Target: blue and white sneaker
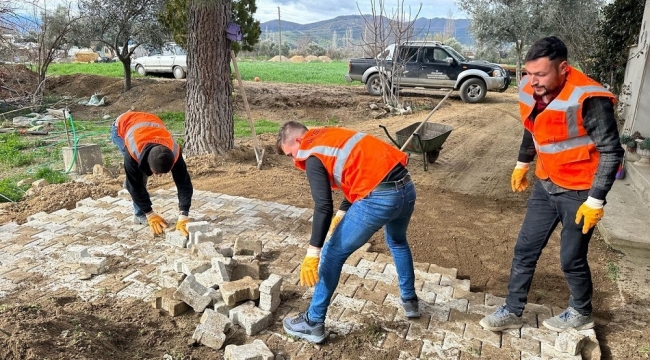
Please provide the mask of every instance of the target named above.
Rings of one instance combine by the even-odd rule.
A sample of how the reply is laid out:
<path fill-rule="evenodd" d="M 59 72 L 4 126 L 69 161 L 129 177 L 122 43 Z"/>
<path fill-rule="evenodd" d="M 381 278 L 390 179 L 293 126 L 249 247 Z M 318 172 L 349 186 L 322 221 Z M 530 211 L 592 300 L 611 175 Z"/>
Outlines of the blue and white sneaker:
<path fill-rule="evenodd" d="M 307 311 L 299 313 L 297 317 L 293 318 L 286 317 L 283 322 L 283 327 L 286 333 L 293 336 L 304 339 L 313 343 L 322 343 L 326 338 L 325 327 L 323 322 L 311 322 L 308 318 Z"/>

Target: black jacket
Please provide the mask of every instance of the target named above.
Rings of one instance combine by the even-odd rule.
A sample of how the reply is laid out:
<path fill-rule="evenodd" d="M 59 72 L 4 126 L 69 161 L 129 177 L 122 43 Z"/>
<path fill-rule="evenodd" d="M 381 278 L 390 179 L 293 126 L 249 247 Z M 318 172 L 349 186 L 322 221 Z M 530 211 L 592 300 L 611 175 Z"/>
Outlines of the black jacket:
<path fill-rule="evenodd" d="M 147 158 L 150 150 L 155 144 L 146 145 L 142 152 L 140 162 L 133 159 L 127 151 L 124 157 L 124 167 L 126 175 L 126 188 L 130 194 L 135 204 L 143 211 L 147 213 L 152 211 L 152 205 L 149 194 L 146 188 L 145 175 L 149 176 L 153 175 L 148 163 Z M 173 179 L 177 188 L 179 203 L 179 211 L 189 211 L 193 192 L 193 188 L 186 164 L 184 160 L 181 152 L 171 171 Z"/>

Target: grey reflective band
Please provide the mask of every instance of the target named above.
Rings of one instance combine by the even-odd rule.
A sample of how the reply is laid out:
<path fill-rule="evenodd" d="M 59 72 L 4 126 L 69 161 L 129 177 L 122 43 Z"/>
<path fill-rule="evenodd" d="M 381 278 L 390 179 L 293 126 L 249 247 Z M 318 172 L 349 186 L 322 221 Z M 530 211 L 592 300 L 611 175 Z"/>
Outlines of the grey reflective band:
<path fill-rule="evenodd" d="M 525 85 L 529 82 L 529 80 L 528 76 L 525 76 L 521 81 L 519 85 L 519 92 L 518 90 L 519 97 L 519 101 L 531 107 L 534 106 L 535 102 L 533 96 L 524 92 L 523 89 Z"/>
<path fill-rule="evenodd" d="M 555 143 L 544 145 L 539 146 L 536 144 L 537 151 L 541 153 L 551 154 L 555 154 L 564 151 L 570 150 L 584 146 L 594 144 L 590 137 L 585 135 L 580 137 L 570 139 Z"/>
<path fill-rule="evenodd" d="M 590 85 L 588 86 L 576 86 L 567 100 L 561 100 L 555 99 L 549 103 L 546 109 L 565 112 L 566 114 L 568 138 L 575 138 L 579 136 L 578 118 L 579 116 L 578 112 L 580 108 L 580 99 L 585 93 L 592 92 L 606 92 L 612 94 L 602 86 Z"/>
<path fill-rule="evenodd" d="M 137 130 L 144 127 L 152 127 L 165 129 L 164 125 L 152 122 L 143 122 L 133 125 L 128 131 L 125 136 L 125 140 L 128 144 L 128 147 L 135 156 L 135 160 L 139 160 L 141 155 L 140 151 L 137 147 L 137 145 L 134 138 L 133 133 Z M 173 149 L 177 152 L 179 151 L 176 149 Z"/>
<path fill-rule="evenodd" d="M 299 150 L 296 155 L 296 159 L 305 159 L 314 154 L 318 154 L 328 156 L 335 157 L 335 162 L 333 172 L 333 177 L 336 184 L 340 189 L 341 185 L 342 175 L 344 166 L 352 150 L 361 139 L 367 135 L 364 133 L 356 133 L 345 142 L 341 148 L 337 148 L 328 146 L 316 146 L 310 149 L 303 150 Z"/>

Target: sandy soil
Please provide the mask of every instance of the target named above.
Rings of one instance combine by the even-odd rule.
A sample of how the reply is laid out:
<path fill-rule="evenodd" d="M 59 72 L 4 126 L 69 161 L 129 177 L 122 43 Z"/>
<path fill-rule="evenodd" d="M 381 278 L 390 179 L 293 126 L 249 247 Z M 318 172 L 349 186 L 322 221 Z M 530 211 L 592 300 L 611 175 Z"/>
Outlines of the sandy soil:
<path fill-rule="evenodd" d="M 522 129 L 517 120 L 516 92 L 509 91 L 503 94 L 491 93 L 481 105 L 467 105 L 454 95 L 429 120 L 454 127 L 437 161 L 425 173 L 421 156 L 412 155 L 409 166 L 418 192 L 418 203 L 408 233 L 415 260 L 459 269 L 459 277 L 471 279 L 472 291 L 486 291 L 498 296 L 505 296 L 513 247 L 524 214 L 527 195 L 510 193 L 509 177 L 516 158 Z M 132 358 L 134 348 L 142 349 L 141 358 L 159 358 L 165 354 L 178 354 L 182 358 L 205 358 L 205 349 L 186 346 L 196 319 L 163 317 L 145 304 L 107 301 L 89 304 L 68 295 L 40 294 L 32 291 L 0 302 L 12 305 L 8 311 L 0 311 L 0 330 L 13 335 L 1 339 L 0 357 L 8 359 L 75 358 L 104 358 L 102 354 L 112 354 L 110 358 Z M 422 121 L 444 95 L 436 92 L 408 92 L 402 95 L 420 110 L 413 115 L 374 120 L 367 104 L 378 100 L 366 94 L 362 87 L 273 84 L 249 82 L 245 84 L 254 117 L 275 121 L 336 119 L 340 125 L 388 139 L 378 125 L 385 125 L 391 134 L 415 122 Z M 187 159 L 195 188 L 234 195 L 239 195 L 306 207 L 313 206 L 306 177 L 293 167 L 289 158 L 273 153 L 274 135 L 263 135 L 258 138 L 266 148 L 264 167 L 257 171 L 250 139 L 237 141 L 237 148 L 227 157 L 203 157 Z M 596 235 L 591 243 L 590 260 L 595 285 L 594 304 L 597 328 L 605 358 L 628 359 L 645 357 L 637 349 L 650 344 L 650 333 L 646 325 L 650 320 L 649 314 L 622 308 L 617 286 L 607 277 L 606 264 L 620 258 Z M 168 79 L 134 79 L 134 89 L 122 95 L 122 80 L 96 76 L 77 75 L 57 77 L 49 82 L 48 92 L 82 98 L 100 92 L 107 96 L 110 105 L 100 108 L 72 108 L 77 118 L 99 117 L 105 114 L 116 115 L 130 108 L 153 112 L 184 109 L 184 82 Z M 97 178 L 94 185 L 51 185 L 29 200 L 1 207 L 0 224 L 11 220 L 22 222 L 32 213 L 73 207 L 76 201 L 89 196 L 96 198 L 119 191 L 120 179 Z M 559 239 L 556 233 L 540 258 L 529 301 L 566 307 L 568 292 L 558 261 Z M 42 331 L 39 325 L 54 322 L 71 331 L 79 319 L 91 319 L 97 324 L 91 340 L 73 342 Z M 379 356 L 363 344 L 373 333 L 359 333 L 328 347 L 328 357 L 335 358 L 343 353 L 356 356 Z M 374 251 L 387 252 L 379 233 L 372 241 Z M 152 188 L 170 187 L 173 183 L 167 178 L 155 178 Z M 243 105 L 238 101 L 236 110 L 243 114 Z M 104 340 L 101 335 L 117 334 Z"/>

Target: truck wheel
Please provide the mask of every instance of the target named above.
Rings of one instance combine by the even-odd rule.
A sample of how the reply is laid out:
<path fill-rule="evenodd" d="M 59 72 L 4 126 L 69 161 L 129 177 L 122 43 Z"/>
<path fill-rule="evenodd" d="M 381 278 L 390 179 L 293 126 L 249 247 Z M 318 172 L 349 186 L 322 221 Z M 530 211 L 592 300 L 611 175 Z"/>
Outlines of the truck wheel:
<path fill-rule="evenodd" d="M 146 71 L 142 65 L 138 65 L 136 68 L 136 72 L 141 76 L 145 76 L 147 74 Z"/>
<path fill-rule="evenodd" d="M 460 96 L 463 101 L 467 103 L 478 103 L 482 101 L 485 97 L 487 91 L 485 82 L 481 79 L 475 78 L 470 78 L 464 82 L 461 86 L 460 91 Z"/>
<path fill-rule="evenodd" d="M 185 78 L 185 72 L 182 67 L 178 66 L 176 66 L 173 70 L 173 74 L 176 79 L 181 79 Z"/>
<path fill-rule="evenodd" d="M 379 74 L 374 74 L 367 78 L 366 85 L 367 92 L 371 95 L 375 96 L 379 96 L 382 95 L 381 81 L 380 78 Z"/>

